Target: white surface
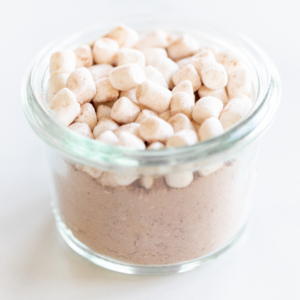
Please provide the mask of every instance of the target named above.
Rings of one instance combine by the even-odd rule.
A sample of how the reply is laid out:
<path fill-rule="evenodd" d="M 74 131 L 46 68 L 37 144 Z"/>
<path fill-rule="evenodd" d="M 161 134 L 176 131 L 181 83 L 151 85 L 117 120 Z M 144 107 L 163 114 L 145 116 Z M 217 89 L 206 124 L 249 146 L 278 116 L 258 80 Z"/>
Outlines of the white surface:
<path fill-rule="evenodd" d="M 299 8 L 296 1 L 256 0 L 248 1 L 228 0 L 192 1 L 140 0 L 80 1 L 72 0 L 32 1 L 17 0 L 2 4 L 0 12 L 0 66 L 1 103 L 0 110 L 1 141 L 0 148 L 0 199 L 1 203 L 0 216 L 0 300 L 67 299 L 147 299 L 220 299 L 224 300 L 273 299 L 300 300 L 300 246 L 299 241 L 300 213 L 300 171 L 300 141 L 299 137 L 300 117 L 300 69 Z M 57 234 L 50 208 L 45 164 L 43 156 L 42 143 L 33 132 L 23 116 L 20 100 L 20 88 L 21 80 L 29 63 L 39 50 L 58 36 L 65 36 L 98 21 L 108 15 L 153 12 L 167 11 L 196 14 L 210 18 L 220 25 L 225 24 L 247 35 L 259 44 L 275 62 L 282 78 L 283 94 L 280 112 L 272 127 L 264 137 L 261 147 L 258 182 L 255 194 L 255 209 L 250 229 L 238 247 L 205 267 L 183 274 L 163 276 L 134 276 L 118 274 L 93 265 L 84 260 L 67 248 Z"/>

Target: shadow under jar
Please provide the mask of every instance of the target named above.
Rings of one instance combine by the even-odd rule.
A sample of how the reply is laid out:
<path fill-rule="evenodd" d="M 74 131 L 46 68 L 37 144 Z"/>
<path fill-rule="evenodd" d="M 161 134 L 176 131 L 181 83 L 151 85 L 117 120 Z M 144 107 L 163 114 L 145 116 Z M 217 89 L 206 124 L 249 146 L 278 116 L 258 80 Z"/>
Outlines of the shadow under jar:
<path fill-rule="evenodd" d="M 277 111 L 280 95 L 280 84 L 275 68 L 266 55 L 255 45 L 245 38 L 191 18 L 182 18 L 156 15 L 123 18 L 122 22 L 135 29 L 141 34 L 160 28 L 176 33 L 191 33 L 204 45 L 212 45 L 227 49 L 239 56 L 251 73 L 253 107 L 246 117 L 234 127 L 218 137 L 192 146 L 148 151 L 139 151 L 110 146 L 77 134 L 60 124 L 55 118 L 43 96 L 46 92 L 49 75 L 48 69 L 50 56 L 53 52 L 63 49 L 73 49 L 80 44 L 90 42 L 109 31 L 119 20 L 95 26 L 45 48 L 38 56 L 25 79 L 23 89 L 23 101 L 25 114 L 33 129 L 45 143 L 47 157 L 51 174 L 51 187 L 53 207 L 58 229 L 69 246 L 78 253 L 98 265 L 119 272 L 134 274 L 180 272 L 190 270 L 215 257 L 230 247 L 242 233 L 248 218 L 251 192 L 256 169 L 256 157 L 260 136 L 269 127 Z M 173 188 L 169 181 L 175 181 L 179 184 L 188 180 L 190 184 L 181 188 Z"/>

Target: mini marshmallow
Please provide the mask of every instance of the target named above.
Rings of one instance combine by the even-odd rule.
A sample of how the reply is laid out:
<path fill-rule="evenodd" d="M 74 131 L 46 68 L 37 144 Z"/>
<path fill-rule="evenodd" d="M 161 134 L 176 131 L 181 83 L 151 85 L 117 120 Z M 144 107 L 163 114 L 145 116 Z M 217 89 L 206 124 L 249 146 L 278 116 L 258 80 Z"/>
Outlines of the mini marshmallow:
<path fill-rule="evenodd" d="M 168 58 L 166 50 L 162 48 L 157 48 L 151 47 L 153 48 L 146 48 L 142 50 L 145 56 L 146 63 L 147 67 L 149 65 L 154 65 L 152 64 L 160 59 Z"/>
<path fill-rule="evenodd" d="M 119 95 L 120 99 L 122 97 L 126 97 L 130 99 L 133 102 L 137 104 L 141 104 L 137 101 L 136 96 L 136 92 L 137 88 L 132 88 L 134 89 L 131 89 L 127 91 L 121 91 Z"/>
<path fill-rule="evenodd" d="M 93 102 L 96 103 L 103 103 L 115 100 L 117 100 L 119 96 L 119 91 L 113 87 L 111 83 L 109 78 L 104 78 L 97 80 L 95 84 L 96 88 L 96 93 L 93 99 Z"/>
<path fill-rule="evenodd" d="M 171 117 L 172 117 L 172 113 L 170 109 L 169 111 L 164 112 L 158 115 L 159 117 L 167 122 L 168 122 Z"/>
<path fill-rule="evenodd" d="M 75 94 L 68 89 L 64 88 L 61 90 L 55 95 L 50 104 L 50 107 L 53 111 L 56 116 L 63 124 L 67 126 L 71 124 L 80 112 L 80 105 L 76 100 Z"/>
<path fill-rule="evenodd" d="M 51 75 L 49 80 L 48 87 L 47 95 L 48 103 L 51 103 L 51 101 L 56 94 L 62 89 L 66 87 L 66 82 L 69 75 L 68 73 L 61 73 L 59 74 Z"/>
<path fill-rule="evenodd" d="M 145 144 L 141 139 L 137 137 L 133 134 L 129 132 L 125 131 L 122 131 L 118 133 L 118 136 L 120 141 L 120 145 L 124 146 L 125 147 L 137 150 L 145 150 L 146 148 Z"/>
<path fill-rule="evenodd" d="M 171 59 L 176 60 L 178 60 L 186 57 L 195 54 L 199 47 L 198 41 L 192 36 L 188 34 L 183 34 L 182 36 L 170 45 L 167 49 L 168 55 Z"/>
<path fill-rule="evenodd" d="M 166 145 L 168 147 L 176 147 L 193 145 L 197 143 L 198 141 L 198 136 L 195 130 L 188 129 L 184 129 L 182 130 L 177 132 L 171 137 L 167 140 Z"/>
<path fill-rule="evenodd" d="M 211 51 L 205 50 L 202 49 L 202 50 L 195 54 L 191 59 L 191 63 L 195 68 L 200 77 L 201 76 L 201 72 L 203 67 L 209 65 L 217 63 L 216 59 L 214 55 Z"/>
<path fill-rule="evenodd" d="M 201 98 L 197 101 L 192 113 L 193 120 L 200 125 L 201 125 L 203 121 L 207 119 L 207 118 L 214 117 L 218 118 L 223 108 L 223 104 L 221 100 L 217 98 L 209 96 Z"/>
<path fill-rule="evenodd" d="M 110 71 L 109 76 L 110 81 L 112 85 L 115 89 L 123 91 L 127 91 L 136 87 L 143 82 L 146 81 L 146 76 L 144 70 L 139 65 L 135 64 L 127 64 L 115 68 Z"/>
<path fill-rule="evenodd" d="M 192 182 L 194 178 L 194 176 L 192 172 L 191 172 L 185 171 L 187 172 L 175 173 L 166 175 L 165 178 L 166 183 L 169 187 L 176 188 L 183 188 L 189 186 Z"/>
<path fill-rule="evenodd" d="M 144 119 L 140 127 L 139 132 L 142 138 L 146 141 L 150 143 L 158 141 L 160 142 L 164 142 L 170 138 L 174 133 L 174 131 L 171 125 L 165 121 L 160 118 L 156 117 L 149 117 L 145 119 Z"/>
<path fill-rule="evenodd" d="M 139 40 L 135 46 L 135 48 L 142 50 L 142 49 L 149 48 L 154 48 L 152 47 L 161 48 L 166 48 L 169 44 L 169 36 L 167 32 L 163 30 L 156 30 L 152 32 L 146 35 L 146 36 Z"/>
<path fill-rule="evenodd" d="M 76 56 L 74 52 L 69 50 L 64 50 L 62 51 L 56 52 L 51 55 L 50 62 L 50 75 L 53 75 L 63 73 L 71 73 L 75 70 L 76 66 Z"/>
<path fill-rule="evenodd" d="M 163 143 L 159 142 L 153 142 L 155 143 L 151 143 L 147 148 L 149 150 L 160 150 L 166 147 L 165 146 Z"/>
<path fill-rule="evenodd" d="M 114 174 L 109 172 L 104 172 L 100 178 L 98 179 L 100 180 L 98 180 L 101 185 L 109 187 L 117 187 L 118 185 L 115 180 Z"/>
<path fill-rule="evenodd" d="M 145 177 L 140 178 L 140 185 L 146 189 L 150 189 L 152 186 L 154 182 L 154 181 L 153 177 L 149 176 Z"/>
<path fill-rule="evenodd" d="M 79 123 L 74 123 L 68 126 L 69 129 L 73 130 L 73 131 L 78 133 L 89 138 L 94 138 L 93 134 L 89 126 L 85 123 L 81 123 L 77 122 Z"/>
<path fill-rule="evenodd" d="M 185 115 L 189 118 L 191 119 L 192 117 L 192 113 L 194 106 L 194 99 L 188 94 L 184 92 L 178 92 L 174 94 L 171 100 L 171 106 L 170 104 L 171 110 L 171 112 L 173 116 L 179 113 L 181 113 Z"/>
<path fill-rule="evenodd" d="M 93 65 L 93 59 L 92 50 L 90 46 L 86 44 L 84 44 L 75 49 L 74 52 L 76 55 L 76 68 L 79 68 L 84 67 L 88 68 Z"/>
<path fill-rule="evenodd" d="M 99 105 L 97 108 L 97 119 L 98 121 L 103 118 L 111 118 L 111 109 L 112 111 L 111 107 L 109 107 L 105 105 Z"/>
<path fill-rule="evenodd" d="M 221 64 L 217 63 L 213 64 L 207 65 L 204 65 L 201 71 L 201 77 L 204 85 L 209 88 L 214 90 L 224 88 L 227 84 L 228 80 L 228 76 L 225 69 Z"/>
<path fill-rule="evenodd" d="M 158 84 L 154 82 L 147 80 L 140 84 L 137 89 L 136 93 L 136 97 L 139 103 L 154 110 L 154 111 L 161 112 L 159 113 L 166 111 L 169 107 L 172 95 L 172 92 Z"/>
<path fill-rule="evenodd" d="M 158 116 L 155 113 L 149 110 L 145 109 L 143 109 L 139 114 L 136 120 L 135 119 L 135 123 L 137 123 L 141 124 L 143 120 L 149 117 Z"/>
<path fill-rule="evenodd" d="M 221 123 L 218 118 L 212 117 L 205 120 L 200 127 L 198 133 L 201 141 L 202 141 L 216 137 L 220 135 L 224 132 L 224 130 Z"/>
<path fill-rule="evenodd" d="M 109 64 L 99 64 L 89 67 L 88 69 L 91 73 L 95 82 L 98 80 L 109 76 L 109 72 L 113 69 L 113 66 Z"/>
<path fill-rule="evenodd" d="M 121 126 L 117 128 L 114 132 L 118 137 L 119 135 L 119 133 L 125 131 L 130 133 L 134 135 L 140 139 L 141 139 L 141 137 L 139 133 L 140 124 L 134 122 L 132 123 L 126 124 Z"/>
<path fill-rule="evenodd" d="M 94 128 L 97 124 L 97 118 L 95 110 L 92 104 L 88 103 L 86 103 L 81 106 L 81 110 L 79 114 L 74 121 L 76 123 L 78 122 L 87 124 L 92 131 Z"/>
<path fill-rule="evenodd" d="M 96 140 L 98 140 L 104 143 L 111 145 L 118 145 L 119 143 L 119 139 L 116 135 L 115 133 L 110 130 L 106 130 L 99 135 Z"/>
<path fill-rule="evenodd" d="M 96 168 L 91 167 L 86 165 L 81 165 L 77 164 L 76 167 L 77 170 L 82 171 L 88 174 L 92 177 L 96 179 L 100 178 L 100 177 L 103 173 L 103 171 Z"/>
<path fill-rule="evenodd" d="M 228 103 L 229 99 L 225 88 L 218 89 L 214 90 L 210 89 L 204 85 L 203 86 L 202 85 L 198 91 L 198 94 L 200 98 L 206 97 L 207 96 L 211 96 L 220 99 L 223 103 L 224 106 Z"/>
<path fill-rule="evenodd" d="M 219 162 L 221 163 L 216 163 L 207 167 L 205 167 L 201 169 L 196 173 L 198 173 L 200 177 L 206 177 L 211 174 L 214 173 L 223 167 L 223 162 Z"/>
<path fill-rule="evenodd" d="M 118 55 L 117 62 L 117 66 L 133 63 L 140 65 L 141 67 L 145 67 L 145 56 L 143 52 L 139 50 L 135 49 L 125 48 L 119 50 Z"/>
<path fill-rule="evenodd" d="M 72 91 L 74 93 L 79 104 L 83 104 L 91 101 L 95 95 L 96 93 L 96 88 L 95 83 L 91 74 L 87 68 L 82 67 L 82 68 L 77 69 L 71 73 L 66 82 L 66 87 Z"/>
<path fill-rule="evenodd" d="M 172 79 L 175 86 L 179 84 L 181 82 L 187 80 L 191 81 L 193 88 L 193 90 L 194 92 L 199 89 L 201 85 L 201 81 L 199 76 L 195 68 L 192 64 L 189 64 L 181 69 L 173 75 Z"/>
<path fill-rule="evenodd" d="M 130 123 L 135 121 L 141 110 L 139 105 L 136 104 L 129 99 L 125 97 L 122 97 L 116 101 L 112 108 L 111 115 L 112 119 L 120 124 L 125 124 Z"/>
<path fill-rule="evenodd" d="M 189 80 L 185 80 L 183 81 L 182 81 L 177 85 L 173 88 L 172 93 L 173 97 L 177 92 L 183 92 L 188 93 L 194 100 L 194 94 L 192 82 Z"/>
<path fill-rule="evenodd" d="M 144 70 L 147 80 L 149 80 L 161 85 L 162 86 L 166 88 L 168 88 L 168 85 L 162 73 L 155 68 L 156 67 L 150 66 L 148 66 L 144 68 Z"/>
<path fill-rule="evenodd" d="M 168 123 L 172 126 L 175 133 L 180 131 L 184 129 L 195 130 L 194 126 L 190 120 L 185 114 L 179 113 L 177 114 L 176 114 L 172 117 L 169 119 Z"/>
<path fill-rule="evenodd" d="M 93 131 L 93 132 L 95 139 L 97 139 L 101 133 L 102 133 L 107 130 L 111 130 L 112 131 L 116 130 L 119 126 L 118 124 L 111 119 L 109 118 L 103 118 L 99 120 L 96 126 Z"/>
<path fill-rule="evenodd" d="M 239 58 L 235 56 L 235 55 L 228 51 L 224 51 L 217 53 L 215 56 L 218 63 L 222 64 L 226 70 L 228 75 L 234 70 L 239 68 L 242 67 L 242 63 Z"/>
<path fill-rule="evenodd" d="M 103 37 L 95 41 L 92 51 L 94 60 L 96 64 L 100 64 L 104 63 L 109 64 L 113 64 L 114 62 L 119 49 L 119 44 L 115 40 L 108 38 Z"/>
<path fill-rule="evenodd" d="M 189 57 L 179 60 L 176 62 L 179 68 L 180 69 L 181 69 L 187 65 L 192 63 L 192 57 Z"/>
<path fill-rule="evenodd" d="M 114 179 L 117 184 L 121 186 L 127 186 L 131 184 L 138 179 L 138 176 L 135 174 L 121 174 L 117 173 L 115 174 L 114 175 Z"/>
<path fill-rule="evenodd" d="M 243 69 L 239 68 L 241 69 L 236 69 L 234 70 L 230 73 L 228 81 L 227 90 L 229 98 L 233 98 L 241 94 L 248 96 L 251 96 L 251 78 L 249 72 L 248 73 L 246 69 Z"/>
<path fill-rule="evenodd" d="M 247 97 L 243 95 L 240 95 L 235 98 L 230 100 L 228 104 L 227 104 L 222 112 L 220 117 L 220 121 L 224 129 L 225 130 L 231 127 L 232 126 L 245 116 L 250 110 L 252 106 L 252 104 L 251 100 Z"/>
<path fill-rule="evenodd" d="M 128 48 L 133 47 L 138 41 L 139 40 L 139 36 L 137 32 L 131 28 L 122 24 L 121 24 L 110 31 L 106 36 L 107 37 L 112 39 L 118 42 L 120 49 L 121 47 Z"/>

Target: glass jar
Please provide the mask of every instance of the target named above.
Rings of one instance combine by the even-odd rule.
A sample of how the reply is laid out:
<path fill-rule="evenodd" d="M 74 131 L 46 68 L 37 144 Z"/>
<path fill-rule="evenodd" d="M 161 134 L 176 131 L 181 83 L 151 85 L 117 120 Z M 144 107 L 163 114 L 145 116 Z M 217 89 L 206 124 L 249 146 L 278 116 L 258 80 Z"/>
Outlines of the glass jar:
<path fill-rule="evenodd" d="M 48 66 L 51 53 L 63 49 L 73 49 L 80 44 L 91 42 L 111 29 L 120 19 L 107 22 L 82 31 L 68 38 L 58 41 L 41 51 L 31 67 L 24 81 L 22 93 L 25 114 L 31 126 L 44 142 L 51 175 L 51 186 L 53 209 L 58 229 L 69 246 L 79 254 L 96 264 L 115 271 L 133 274 L 179 272 L 190 270 L 216 257 L 230 247 L 241 235 L 246 225 L 249 213 L 251 190 L 255 176 L 257 151 L 260 137 L 270 125 L 276 113 L 280 97 L 280 85 L 277 73 L 272 63 L 262 50 L 246 38 L 192 18 L 179 18 L 175 16 L 148 15 L 127 17 L 121 21 L 142 34 L 161 28 L 176 33 L 190 32 L 204 45 L 213 45 L 230 50 L 240 57 L 252 76 L 252 91 L 253 107 L 246 117 L 235 126 L 218 137 L 192 146 L 148 151 L 140 151 L 110 146 L 77 134 L 58 122 L 51 111 L 45 98 L 49 76 Z"/>

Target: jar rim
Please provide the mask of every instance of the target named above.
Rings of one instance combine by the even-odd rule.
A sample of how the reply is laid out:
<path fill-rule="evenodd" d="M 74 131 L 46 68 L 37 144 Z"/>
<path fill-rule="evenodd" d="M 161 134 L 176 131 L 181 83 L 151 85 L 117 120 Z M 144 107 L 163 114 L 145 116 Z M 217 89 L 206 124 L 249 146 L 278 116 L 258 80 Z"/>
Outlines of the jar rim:
<path fill-rule="evenodd" d="M 229 157 L 260 136 L 269 127 L 275 116 L 279 105 L 281 92 L 279 76 L 273 64 L 266 54 L 253 42 L 240 34 L 216 26 L 205 21 L 201 23 L 198 19 L 190 17 L 186 18 L 175 15 L 150 15 L 143 15 L 124 17 L 121 21 L 139 31 L 148 31 L 160 28 L 181 32 L 187 32 L 195 35 L 203 41 L 208 41 L 237 53 L 244 58 L 244 62 L 251 68 L 255 78 L 256 88 L 254 104 L 251 110 L 238 124 L 217 137 L 191 146 L 144 151 L 112 146 L 85 137 L 74 132 L 59 122 L 49 108 L 44 98 L 47 85 L 49 60 L 51 53 L 63 49 L 70 49 L 83 43 L 91 41 L 105 33 L 119 22 L 120 18 L 103 23 L 97 24 L 53 43 L 46 47 L 39 53 L 30 67 L 23 81 L 22 88 L 23 109 L 27 119 L 31 126 L 41 139 L 57 151 L 73 160 L 96 167 L 111 169 L 121 169 L 133 167 L 170 166 L 185 164 L 197 161 L 207 161 L 211 162 L 225 156 Z"/>

